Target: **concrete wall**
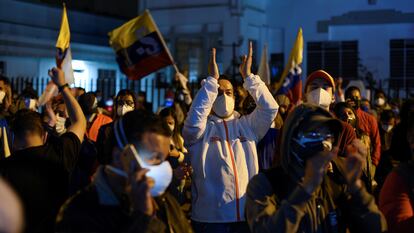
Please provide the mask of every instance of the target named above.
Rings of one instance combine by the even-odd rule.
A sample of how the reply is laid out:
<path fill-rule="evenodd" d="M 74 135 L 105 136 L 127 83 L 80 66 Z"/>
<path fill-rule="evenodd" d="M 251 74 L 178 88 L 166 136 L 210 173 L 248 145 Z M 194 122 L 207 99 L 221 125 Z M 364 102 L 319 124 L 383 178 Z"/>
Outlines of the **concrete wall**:
<path fill-rule="evenodd" d="M 294 42 L 298 28 L 302 26 L 305 43 L 305 48 L 304 53 L 306 53 L 306 42 L 311 41 L 346 40 L 358 40 L 359 44 L 359 54 L 362 62 L 368 69 L 373 71 L 376 78 L 381 79 L 389 77 L 389 39 L 397 39 L 414 38 L 414 5 L 412 0 L 394 0 L 390 1 L 382 0 L 378 0 L 375 5 L 370 5 L 366 0 L 295 0 L 293 1 L 268 1 L 267 14 L 269 27 L 279 31 L 282 36 L 278 37 L 276 43 L 283 44 L 282 48 L 286 59 Z M 327 31 L 320 30 L 322 25 L 329 26 Z M 306 74 L 306 54 L 304 54 L 304 70 Z"/>

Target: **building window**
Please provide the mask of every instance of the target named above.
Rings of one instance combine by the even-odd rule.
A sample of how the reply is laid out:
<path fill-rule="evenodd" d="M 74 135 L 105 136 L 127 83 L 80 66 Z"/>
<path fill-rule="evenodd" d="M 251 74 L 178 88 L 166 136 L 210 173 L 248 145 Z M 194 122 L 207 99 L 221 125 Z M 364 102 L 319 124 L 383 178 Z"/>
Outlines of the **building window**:
<path fill-rule="evenodd" d="M 357 79 L 358 75 L 358 41 L 328 41 L 326 42 L 308 42 L 307 47 L 307 71 L 308 75 L 316 70 L 322 69 L 326 71 L 334 77 L 341 77 L 345 80 L 350 80 Z"/>
<path fill-rule="evenodd" d="M 116 74 L 116 70 L 106 69 L 98 69 L 97 89 L 98 90 L 102 92 L 102 99 L 106 100 L 107 99 L 115 95 Z"/>
<path fill-rule="evenodd" d="M 190 82 L 197 82 L 203 71 L 204 64 L 205 64 L 203 59 L 206 55 L 204 50 L 202 38 L 195 37 L 193 38 L 181 37 L 177 39 L 175 46 L 176 54 L 176 61 L 180 61 L 179 65 L 184 73 L 188 72 L 188 77 Z"/>
<path fill-rule="evenodd" d="M 414 88 L 414 39 L 396 39 L 394 40 L 390 40 L 390 88 Z"/>

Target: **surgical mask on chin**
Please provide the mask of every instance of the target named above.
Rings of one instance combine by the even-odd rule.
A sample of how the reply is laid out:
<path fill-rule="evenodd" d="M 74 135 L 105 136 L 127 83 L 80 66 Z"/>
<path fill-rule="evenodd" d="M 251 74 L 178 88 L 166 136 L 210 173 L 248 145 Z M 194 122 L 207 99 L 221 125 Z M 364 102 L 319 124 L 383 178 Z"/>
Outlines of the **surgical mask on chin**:
<path fill-rule="evenodd" d="M 60 115 L 58 113 L 56 116 L 56 124 L 55 126 L 56 132 L 60 135 L 66 132 L 66 126 L 65 128 L 66 118 L 58 116 Z"/>
<path fill-rule="evenodd" d="M 120 107 L 118 106 L 117 110 L 117 114 L 118 116 L 122 116 L 126 114 L 126 113 L 134 110 L 134 108 L 128 105 L 122 105 L 122 107 Z"/>
<path fill-rule="evenodd" d="M 332 102 L 332 95 L 328 92 L 322 88 L 318 88 L 308 93 L 307 94 L 306 96 L 307 102 L 312 104 L 317 105 L 323 108 L 329 108 L 329 107 Z"/>
<path fill-rule="evenodd" d="M 224 118 L 228 117 L 232 114 L 234 110 L 235 102 L 233 98 L 225 94 L 220 95 L 222 96 L 217 97 L 217 98 L 214 103 L 212 109 L 216 115 L 222 118 Z"/>
<path fill-rule="evenodd" d="M 170 127 L 171 132 L 174 132 L 175 124 L 168 124 L 169 129 Z"/>
<path fill-rule="evenodd" d="M 6 94 L 4 91 L 0 91 L 0 104 L 2 104 L 5 96 Z"/>

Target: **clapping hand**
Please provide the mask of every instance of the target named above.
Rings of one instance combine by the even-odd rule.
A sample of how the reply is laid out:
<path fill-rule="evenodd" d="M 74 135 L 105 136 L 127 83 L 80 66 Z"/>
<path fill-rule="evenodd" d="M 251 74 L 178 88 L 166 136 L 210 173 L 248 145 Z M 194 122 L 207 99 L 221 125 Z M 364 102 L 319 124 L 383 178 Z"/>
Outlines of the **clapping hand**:
<path fill-rule="evenodd" d="M 243 79 L 244 79 L 250 75 L 251 74 L 252 58 L 253 55 L 252 42 L 249 43 L 248 55 L 244 55 L 242 58 L 242 62 L 239 68 L 239 70 Z"/>
<path fill-rule="evenodd" d="M 220 75 L 217 63 L 216 62 L 216 50 L 217 49 L 213 48 L 211 50 L 210 60 L 209 58 L 208 72 L 209 76 L 213 77 L 218 80 Z"/>

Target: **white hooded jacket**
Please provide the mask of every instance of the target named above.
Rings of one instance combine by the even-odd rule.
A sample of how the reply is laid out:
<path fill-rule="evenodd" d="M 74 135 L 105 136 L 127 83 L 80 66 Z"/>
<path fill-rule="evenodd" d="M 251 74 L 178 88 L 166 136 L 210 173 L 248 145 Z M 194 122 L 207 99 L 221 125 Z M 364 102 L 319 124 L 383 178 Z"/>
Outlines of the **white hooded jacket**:
<path fill-rule="evenodd" d="M 194 170 L 192 181 L 192 219 L 196 221 L 214 223 L 244 221 L 244 207 L 247 184 L 252 177 L 258 173 L 258 163 L 256 145 L 261 138 L 265 135 L 277 114 L 278 105 L 263 81 L 256 75 L 251 75 L 244 80 L 244 87 L 255 100 L 257 107 L 251 114 L 240 117 L 239 113 L 235 112 L 228 118 L 224 120 L 210 114 L 214 102 L 218 94 L 218 81 L 212 77 L 208 77 L 203 83 L 194 100 L 184 124 L 183 133 L 185 143 L 191 157 L 191 163 Z"/>

